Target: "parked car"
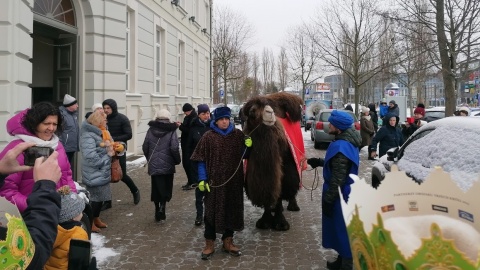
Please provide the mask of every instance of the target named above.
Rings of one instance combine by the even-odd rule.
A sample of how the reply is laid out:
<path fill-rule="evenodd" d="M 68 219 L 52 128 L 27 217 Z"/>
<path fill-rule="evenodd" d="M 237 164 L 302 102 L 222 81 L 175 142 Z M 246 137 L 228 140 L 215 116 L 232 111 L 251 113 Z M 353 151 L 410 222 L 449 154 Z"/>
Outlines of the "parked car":
<path fill-rule="evenodd" d="M 324 100 L 310 99 L 305 101 L 305 103 L 302 114 L 303 114 L 303 117 L 301 126 L 305 127 L 304 128 L 304 131 L 308 131 L 311 127 L 316 115 L 320 111 L 324 109 L 333 109 L 332 105 L 333 103 L 331 100 Z M 334 103 L 338 104 L 338 102 Z"/>
<path fill-rule="evenodd" d="M 239 112 L 241 107 L 240 105 L 232 104 L 227 104 L 227 106 L 231 109 L 231 113 L 234 123 L 240 123 Z"/>
<path fill-rule="evenodd" d="M 390 171 L 392 164 L 397 164 L 399 169 L 404 172 L 414 180 L 419 183 L 423 182 L 435 166 L 442 166 L 443 170 L 451 173 L 454 181 L 464 190 L 471 186 L 473 182 L 478 180 L 480 176 L 480 161 L 475 154 L 469 154 L 480 152 L 480 118 L 468 117 L 457 117 L 453 116 L 437 120 L 429 123 L 421 127 L 400 147 L 392 148 L 373 165 L 371 178 L 372 182 L 372 186 L 377 187 L 385 177 L 385 173 Z"/>
<path fill-rule="evenodd" d="M 475 117 L 479 117 L 480 115 L 480 108 L 476 107 L 478 108 L 470 108 L 471 112 L 470 110 L 470 116 Z"/>
<path fill-rule="evenodd" d="M 314 146 L 317 150 L 319 148 L 323 145 L 321 144 L 325 145 L 329 143 L 334 140 L 335 136 L 328 133 L 330 129 L 328 119 L 332 113 L 333 109 L 323 109 L 316 114 L 312 123 L 311 130 L 311 140 L 314 141 Z M 341 110 L 346 112 L 353 117 L 354 121 L 353 127 L 360 133 L 360 125 L 359 121 L 353 112 L 346 110 Z"/>

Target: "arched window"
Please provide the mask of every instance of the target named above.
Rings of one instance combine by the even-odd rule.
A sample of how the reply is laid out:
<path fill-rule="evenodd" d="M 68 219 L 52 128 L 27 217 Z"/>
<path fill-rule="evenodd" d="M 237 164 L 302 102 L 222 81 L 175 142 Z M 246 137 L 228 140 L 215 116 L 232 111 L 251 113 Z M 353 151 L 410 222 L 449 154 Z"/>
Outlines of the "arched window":
<path fill-rule="evenodd" d="M 54 20 L 59 21 L 72 26 L 76 27 L 75 13 L 74 10 L 73 5 L 70 0 L 35 0 L 33 11 L 38 14 Z"/>

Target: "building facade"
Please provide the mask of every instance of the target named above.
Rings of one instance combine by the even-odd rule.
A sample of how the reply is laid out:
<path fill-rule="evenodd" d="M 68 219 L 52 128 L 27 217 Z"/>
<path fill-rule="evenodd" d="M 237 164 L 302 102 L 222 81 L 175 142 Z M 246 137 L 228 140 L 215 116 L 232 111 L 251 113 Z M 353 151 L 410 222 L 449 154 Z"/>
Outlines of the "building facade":
<path fill-rule="evenodd" d="M 128 144 L 128 154 L 142 154 L 141 146 L 150 121 L 157 110 L 166 109 L 170 111 L 174 121 L 183 121 L 182 105 L 188 101 L 194 106 L 201 103 L 211 103 L 210 37 L 211 29 L 211 0 L 2 0 L 0 9 L 0 91 L 4 98 L 0 99 L 0 126 L 4 127 L 7 120 L 16 113 L 40 101 L 49 101 L 61 105 L 64 95 L 69 94 L 77 98 L 80 106 L 78 115 L 83 116 L 93 105 L 111 97 L 117 101 L 120 112 L 128 116 L 132 124 L 133 138 Z M 0 150 L 13 138 L 3 131 L 0 135 Z"/>

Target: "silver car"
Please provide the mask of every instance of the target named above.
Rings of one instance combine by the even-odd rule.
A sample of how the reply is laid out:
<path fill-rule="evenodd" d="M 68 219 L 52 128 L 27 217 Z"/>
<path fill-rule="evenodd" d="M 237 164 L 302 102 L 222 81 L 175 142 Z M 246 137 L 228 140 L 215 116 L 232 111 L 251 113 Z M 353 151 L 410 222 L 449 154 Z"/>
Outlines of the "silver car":
<path fill-rule="evenodd" d="M 311 125 L 311 140 L 314 141 L 314 146 L 317 150 L 323 146 L 327 146 L 330 142 L 334 140 L 335 136 L 330 134 L 329 133 L 329 124 L 328 119 L 332 113 L 333 109 L 323 109 L 315 116 L 313 121 Z M 348 110 L 341 110 L 351 115 L 354 120 L 354 124 L 352 125 L 360 134 L 360 124 L 357 118 L 354 113 Z"/>

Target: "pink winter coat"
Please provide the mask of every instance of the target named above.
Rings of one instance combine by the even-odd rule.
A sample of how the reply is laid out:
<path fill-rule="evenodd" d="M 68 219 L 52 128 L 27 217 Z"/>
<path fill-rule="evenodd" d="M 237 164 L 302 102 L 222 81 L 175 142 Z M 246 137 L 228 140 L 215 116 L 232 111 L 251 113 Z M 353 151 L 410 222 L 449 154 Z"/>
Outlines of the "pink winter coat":
<path fill-rule="evenodd" d="M 0 189 L 0 196 L 4 197 L 14 204 L 16 204 L 20 212 L 23 212 L 27 207 L 27 196 L 31 193 L 34 184 L 33 175 L 33 169 L 25 172 L 13 173 L 6 177 L 4 185 Z M 71 189 L 76 192 L 76 187 L 72 177 L 72 173 L 66 153 L 63 146 L 59 140 L 56 151 L 59 153 L 58 158 L 58 162 L 62 172 L 61 178 L 57 184 L 57 189 L 65 185 L 69 185 Z M 21 124 L 22 119 L 28 109 L 17 114 L 8 120 L 6 127 L 9 134 L 13 136 L 19 134 L 34 136 L 36 136 L 25 129 Z M 9 143 L 0 154 L 0 159 L 4 157 L 7 152 L 23 141 L 18 139 Z M 24 156 L 20 154 L 17 158 L 18 164 L 24 164 Z"/>

